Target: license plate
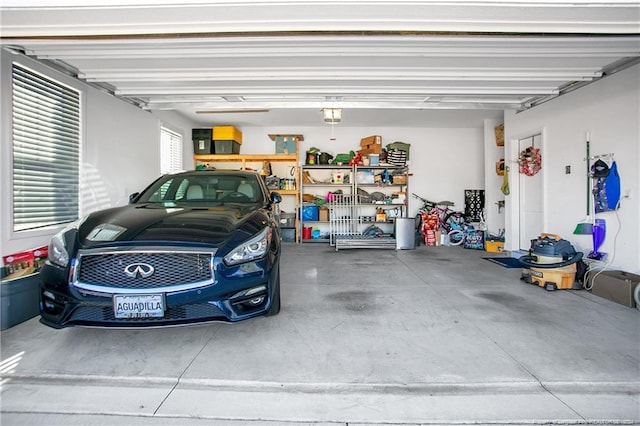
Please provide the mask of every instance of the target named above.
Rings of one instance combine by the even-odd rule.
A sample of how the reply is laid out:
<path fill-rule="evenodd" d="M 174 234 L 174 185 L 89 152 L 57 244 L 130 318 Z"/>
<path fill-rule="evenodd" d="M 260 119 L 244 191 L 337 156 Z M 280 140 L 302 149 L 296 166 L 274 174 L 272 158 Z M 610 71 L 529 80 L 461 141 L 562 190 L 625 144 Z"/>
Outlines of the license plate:
<path fill-rule="evenodd" d="M 165 305 L 164 295 L 158 294 L 156 295 L 113 295 L 113 301 L 115 318 L 122 319 L 164 317 Z"/>

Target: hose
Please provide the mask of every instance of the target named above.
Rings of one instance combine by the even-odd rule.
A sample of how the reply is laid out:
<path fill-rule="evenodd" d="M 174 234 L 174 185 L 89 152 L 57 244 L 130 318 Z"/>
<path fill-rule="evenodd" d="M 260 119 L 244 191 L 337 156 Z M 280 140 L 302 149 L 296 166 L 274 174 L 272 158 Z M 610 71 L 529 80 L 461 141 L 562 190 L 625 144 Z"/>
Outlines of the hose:
<path fill-rule="evenodd" d="M 533 262 L 537 261 L 538 257 L 534 255 L 526 255 L 519 258 L 520 264 L 524 266 L 542 269 L 550 269 L 562 267 L 570 265 L 575 263 L 582 259 L 584 253 L 580 252 L 576 252 L 572 257 L 562 262 L 547 264 L 541 264 Z"/>

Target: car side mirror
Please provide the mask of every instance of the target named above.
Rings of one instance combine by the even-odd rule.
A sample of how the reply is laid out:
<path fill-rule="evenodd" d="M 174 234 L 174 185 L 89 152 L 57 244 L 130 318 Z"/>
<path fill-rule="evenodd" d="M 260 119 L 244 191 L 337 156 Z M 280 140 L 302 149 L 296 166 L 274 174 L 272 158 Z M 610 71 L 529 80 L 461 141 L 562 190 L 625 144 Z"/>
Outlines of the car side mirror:
<path fill-rule="evenodd" d="M 282 196 L 277 192 L 271 192 L 270 195 L 270 200 L 272 204 L 279 204 L 281 201 L 282 203 Z"/>
<path fill-rule="evenodd" d="M 129 195 L 129 204 L 130 204 L 134 203 L 140 194 L 139 192 L 135 192 L 135 193 Z"/>

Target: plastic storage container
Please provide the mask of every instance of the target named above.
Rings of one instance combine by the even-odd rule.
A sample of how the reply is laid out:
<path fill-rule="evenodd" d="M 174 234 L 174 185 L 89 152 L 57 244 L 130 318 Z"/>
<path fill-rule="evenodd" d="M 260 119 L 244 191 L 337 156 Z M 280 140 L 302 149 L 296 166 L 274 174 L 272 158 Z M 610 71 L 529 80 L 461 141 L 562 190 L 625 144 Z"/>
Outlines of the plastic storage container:
<path fill-rule="evenodd" d="M 212 142 L 212 128 L 205 128 L 203 129 L 192 129 L 192 138 L 194 150 L 194 154 L 210 154 L 214 153 L 214 146 Z"/>
<path fill-rule="evenodd" d="M 303 221 L 318 221 L 319 219 L 319 210 L 318 206 L 303 206 L 302 209 L 302 214 L 301 216 Z"/>

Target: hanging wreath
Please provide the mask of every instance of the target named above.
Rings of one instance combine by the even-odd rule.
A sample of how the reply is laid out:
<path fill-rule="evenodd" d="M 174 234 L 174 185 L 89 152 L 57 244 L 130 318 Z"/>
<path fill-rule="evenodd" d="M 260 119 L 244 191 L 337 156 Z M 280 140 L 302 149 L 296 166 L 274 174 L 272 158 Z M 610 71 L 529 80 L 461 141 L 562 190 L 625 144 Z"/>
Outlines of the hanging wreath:
<path fill-rule="evenodd" d="M 540 149 L 537 149 L 532 146 L 520 152 L 519 159 L 520 173 L 529 176 L 533 176 L 538 173 L 541 169 L 541 158 Z"/>

